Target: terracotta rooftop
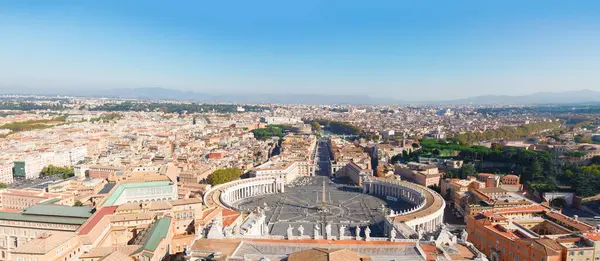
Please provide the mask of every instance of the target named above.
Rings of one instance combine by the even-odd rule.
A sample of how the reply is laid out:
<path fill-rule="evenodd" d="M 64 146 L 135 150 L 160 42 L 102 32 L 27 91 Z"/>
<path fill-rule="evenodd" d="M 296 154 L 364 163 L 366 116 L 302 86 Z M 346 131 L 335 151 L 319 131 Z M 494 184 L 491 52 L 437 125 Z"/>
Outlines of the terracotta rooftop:
<path fill-rule="evenodd" d="M 108 207 L 104 207 L 97 211 L 88 221 L 88 222 L 83 225 L 79 231 L 79 234 L 82 235 L 88 234 L 100 221 L 104 216 L 109 215 L 114 213 L 117 208 L 117 206 L 112 206 Z"/>
<path fill-rule="evenodd" d="M 588 238 L 594 241 L 600 241 L 600 233 L 586 233 L 585 235 L 584 233 L 584 237 Z"/>
<path fill-rule="evenodd" d="M 240 212 L 235 211 L 227 209 L 223 209 L 222 211 L 223 223 L 223 227 L 226 227 L 232 224 L 241 214 Z"/>
<path fill-rule="evenodd" d="M 580 221 L 572 219 L 572 218 L 566 216 L 561 213 L 550 211 L 546 211 L 546 216 L 563 223 L 576 229 L 580 231 L 588 231 L 593 229 L 593 227 L 592 226 Z"/>
<path fill-rule="evenodd" d="M 67 232 L 52 232 L 52 233 L 44 237 L 43 236 L 39 237 L 19 246 L 18 248 L 12 250 L 12 253 L 27 254 L 46 254 L 52 251 L 77 235 L 75 233 Z"/>

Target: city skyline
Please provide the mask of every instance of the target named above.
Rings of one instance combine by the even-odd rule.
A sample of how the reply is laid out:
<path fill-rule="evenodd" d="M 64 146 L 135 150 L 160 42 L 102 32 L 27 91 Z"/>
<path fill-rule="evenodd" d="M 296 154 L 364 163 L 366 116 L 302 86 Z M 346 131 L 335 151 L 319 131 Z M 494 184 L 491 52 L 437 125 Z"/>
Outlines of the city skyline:
<path fill-rule="evenodd" d="M 175 6 L 149 1 L 116 5 L 109 3 L 70 3 L 65 0 L 51 3 L 35 3 L 5 2 L 0 4 L 0 34 L 7 36 L 0 44 L 0 90 L 4 92 L 30 88 L 40 90 L 108 90 L 118 88 L 157 87 L 187 91 L 230 94 L 245 93 L 350 95 L 366 94 L 372 97 L 406 101 L 451 100 L 483 95 L 525 95 L 546 91 L 554 92 L 586 89 L 600 91 L 594 69 L 599 65 L 600 21 L 596 15 L 600 9 L 600 5 L 592 0 L 573 3 L 550 1 L 483 3 L 468 1 L 461 4 L 439 3 L 410 4 L 387 1 L 366 4 L 353 1 L 324 4 L 313 0 L 289 5 L 267 0 L 251 4 L 195 3 L 188 2 Z"/>

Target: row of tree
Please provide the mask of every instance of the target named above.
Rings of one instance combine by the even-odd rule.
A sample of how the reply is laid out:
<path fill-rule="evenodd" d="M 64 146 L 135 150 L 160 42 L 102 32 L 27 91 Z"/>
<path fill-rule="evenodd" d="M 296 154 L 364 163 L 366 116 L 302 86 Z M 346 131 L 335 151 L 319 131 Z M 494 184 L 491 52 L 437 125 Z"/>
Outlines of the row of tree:
<path fill-rule="evenodd" d="M 305 123 L 310 123 L 314 130 L 318 126 L 319 130 L 322 128 L 335 134 L 342 135 L 360 135 L 363 131 L 359 128 L 347 122 L 329 120 L 325 119 L 317 119 L 310 121 L 305 121 Z"/>
<path fill-rule="evenodd" d="M 49 176 L 59 176 L 66 179 L 66 178 L 73 177 L 74 175 L 74 168 L 72 167 L 63 167 L 51 165 L 48 165 L 43 168 L 40 174 L 40 176 L 44 177 Z"/>
<path fill-rule="evenodd" d="M 107 113 L 109 114 L 104 114 L 98 117 L 94 118 L 93 118 L 89 121 L 94 122 L 109 122 L 118 120 L 122 118 L 122 115 L 118 113 Z M 194 119 L 195 121 L 195 118 Z"/>
<path fill-rule="evenodd" d="M 254 135 L 254 137 L 258 140 L 265 140 L 269 139 L 273 137 L 277 137 L 281 138 L 285 136 L 286 132 L 290 131 L 294 128 L 288 125 L 277 125 L 273 124 L 275 125 L 269 125 L 264 128 L 255 129 L 251 131 Z"/>
<path fill-rule="evenodd" d="M 541 133 L 548 130 L 555 130 L 561 127 L 561 123 L 558 121 L 551 122 L 541 122 L 521 125 L 517 127 L 508 126 L 502 127 L 498 129 L 481 132 L 469 132 L 465 133 L 457 134 L 455 138 L 459 144 L 464 145 L 474 144 L 481 141 L 485 141 L 501 139 L 515 139 L 532 135 Z"/>
<path fill-rule="evenodd" d="M 208 176 L 208 183 L 214 186 L 215 185 L 222 184 L 235 180 L 239 179 L 241 177 L 242 173 L 241 169 L 237 168 L 227 168 L 223 169 L 220 169 L 216 170 Z"/>
<path fill-rule="evenodd" d="M 66 109 L 63 105 L 59 104 L 39 104 L 31 102 L 21 101 L 4 101 L 0 102 L 0 110 L 19 110 L 23 111 L 42 110 L 53 110 L 53 111 Z"/>
<path fill-rule="evenodd" d="M 36 120 L 32 120 L 17 122 L 8 123 L 0 126 L 0 129 L 7 129 L 13 132 L 25 131 L 48 128 L 53 126 L 52 122 L 64 122 L 68 116 L 64 114 L 63 116 L 59 116 L 52 119 Z"/>
<path fill-rule="evenodd" d="M 593 157 L 589 166 L 580 166 L 562 160 L 559 156 L 546 151 L 535 151 L 512 148 L 504 148 L 496 143 L 490 148 L 478 146 L 464 146 L 448 141 L 421 140 L 421 149 L 411 153 L 405 152 L 392 158 L 393 161 L 415 161 L 422 156 L 432 156 L 436 150 L 451 150 L 455 152 L 452 158 L 464 160 L 465 164 L 460 171 L 450 171 L 446 174 L 451 178 L 464 178 L 475 175 L 479 172 L 485 172 L 502 174 L 507 173 L 513 173 L 520 176 L 521 183 L 526 184 L 540 190 L 551 191 L 567 186 L 572 188 L 579 195 L 585 197 L 600 194 L 600 157 Z"/>

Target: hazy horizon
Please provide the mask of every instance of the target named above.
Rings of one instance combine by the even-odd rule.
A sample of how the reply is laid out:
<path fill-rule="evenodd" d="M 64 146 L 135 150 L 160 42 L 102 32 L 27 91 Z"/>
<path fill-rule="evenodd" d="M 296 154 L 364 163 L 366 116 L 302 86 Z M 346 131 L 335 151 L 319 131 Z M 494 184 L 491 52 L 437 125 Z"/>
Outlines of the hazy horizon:
<path fill-rule="evenodd" d="M 483 95 L 526 95 L 538 92 L 572 91 L 586 89 L 600 91 L 600 79 L 596 71 L 600 63 L 600 1 L 508 1 L 485 3 L 480 1 L 412 3 L 401 3 L 397 1 L 341 2 L 303 1 L 299 3 L 283 3 L 279 1 L 264 1 L 225 3 L 180 2 L 176 5 L 154 1 L 127 2 L 107 1 L 100 2 L 40 1 L 27 2 L 0 2 L 0 76 L 0 90 L 21 88 L 58 90 L 135 88 L 156 87 L 203 93 L 246 93 L 360 95 L 410 101 L 458 99 Z"/>
<path fill-rule="evenodd" d="M 183 92 L 193 92 L 197 94 L 204 94 L 216 96 L 223 95 L 222 96 L 252 94 L 249 92 L 243 93 L 211 91 L 188 90 L 172 88 L 156 87 L 144 87 L 122 88 L 104 88 L 85 90 L 78 88 L 63 89 L 59 88 L 54 89 L 34 88 L 14 86 L 12 88 L 0 85 L 0 95 L 51 95 L 74 96 L 78 96 L 82 97 L 89 96 L 98 97 L 103 91 L 128 90 L 156 89 L 169 90 L 173 90 Z M 302 93 L 294 92 L 279 94 L 281 93 L 251 93 L 258 95 L 284 95 L 288 94 L 292 96 L 304 95 L 309 96 L 317 95 L 342 97 L 347 96 L 357 97 L 360 96 L 366 96 L 377 99 L 391 99 L 400 102 L 439 102 L 459 100 L 480 97 L 500 97 L 505 96 L 520 97 L 544 93 L 558 93 L 575 92 L 591 91 L 600 92 L 600 91 L 589 89 L 581 89 L 577 90 L 553 91 L 543 91 L 520 94 L 492 94 L 470 95 L 466 94 L 463 96 L 450 99 L 439 98 L 437 99 L 430 98 L 418 99 L 402 99 L 382 96 L 370 95 L 346 94 L 336 94 L 308 93 Z M 112 97 L 115 95 L 111 94 L 106 97 Z M 580 100 L 584 102 L 587 100 Z"/>

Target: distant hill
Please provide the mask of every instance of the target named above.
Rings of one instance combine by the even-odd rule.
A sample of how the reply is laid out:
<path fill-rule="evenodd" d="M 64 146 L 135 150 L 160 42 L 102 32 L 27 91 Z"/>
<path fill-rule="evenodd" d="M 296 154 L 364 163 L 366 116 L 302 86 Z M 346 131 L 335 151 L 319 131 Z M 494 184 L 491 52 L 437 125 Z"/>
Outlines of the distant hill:
<path fill-rule="evenodd" d="M 234 94 L 212 94 L 161 88 L 136 88 L 132 89 L 118 89 L 106 90 L 94 92 L 74 94 L 72 95 L 85 96 L 121 98 L 146 99 L 151 100 L 182 100 L 206 102 L 220 102 L 243 103 L 269 103 L 292 104 L 367 104 L 371 105 L 378 104 L 397 104 L 401 103 L 393 99 L 375 98 L 367 96 L 355 95 L 330 95 L 308 94 L 250 94 L 246 93 Z"/>
<path fill-rule="evenodd" d="M 596 102 L 600 102 L 600 91 L 586 90 L 579 90 L 577 91 L 551 92 L 540 92 L 528 95 L 517 96 L 501 95 L 493 95 L 477 96 L 464 99 L 453 100 L 434 102 L 431 104 L 472 104 L 476 105 L 497 104 L 560 104 L 575 103 Z"/>
<path fill-rule="evenodd" d="M 396 100 L 391 98 L 377 98 L 359 95 L 331 95 L 309 94 L 295 94 L 291 95 L 281 94 L 214 94 L 202 93 L 161 88 L 136 88 L 132 89 L 113 89 L 92 95 L 95 96 L 160 100 L 158 99 L 190 100 L 208 102 L 256 103 L 306 104 L 364 104 L 368 105 L 381 104 L 407 104 L 408 102 Z M 495 104 L 557 104 L 591 102 L 600 102 L 600 92 L 589 90 L 580 90 L 578 91 L 552 92 L 540 92 L 528 95 L 519 96 L 497 95 L 493 95 L 477 96 L 464 99 L 452 100 L 436 102 L 421 102 L 425 104 L 472 104 L 476 105 Z"/>
<path fill-rule="evenodd" d="M 0 88 L 0 93 L 9 94 L 69 95 L 70 96 L 119 98 L 153 100 L 174 100 L 208 102 L 253 103 L 303 104 L 340 104 L 363 105 L 389 105 L 412 104 L 464 105 L 469 104 L 475 105 L 498 104 L 559 104 L 582 103 L 600 103 L 600 91 L 586 90 L 555 92 L 540 92 L 528 95 L 517 96 L 501 95 L 493 95 L 477 96 L 464 99 L 437 101 L 407 102 L 389 98 L 379 98 L 362 95 L 332 95 L 310 94 L 251 94 L 247 93 L 233 94 L 224 94 L 204 93 L 155 87 L 151 88 L 124 88 L 105 90 L 67 90 L 57 91 L 42 89 L 37 91 L 31 88 Z"/>

